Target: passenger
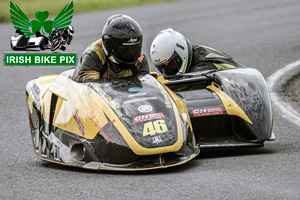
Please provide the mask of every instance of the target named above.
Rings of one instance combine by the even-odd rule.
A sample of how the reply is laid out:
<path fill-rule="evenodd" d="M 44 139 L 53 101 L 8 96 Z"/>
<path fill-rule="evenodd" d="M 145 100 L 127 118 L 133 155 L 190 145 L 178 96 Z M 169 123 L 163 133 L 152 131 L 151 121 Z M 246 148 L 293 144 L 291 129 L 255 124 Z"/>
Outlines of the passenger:
<path fill-rule="evenodd" d="M 170 75 L 181 74 L 189 72 L 196 72 L 215 69 L 218 70 L 231 69 L 241 67 L 241 64 L 234 60 L 228 55 L 222 52 L 209 47 L 198 45 L 191 45 L 188 39 L 180 33 L 170 28 L 158 33 L 151 45 L 150 52 L 151 58 L 155 66 L 162 74 L 166 75 Z"/>

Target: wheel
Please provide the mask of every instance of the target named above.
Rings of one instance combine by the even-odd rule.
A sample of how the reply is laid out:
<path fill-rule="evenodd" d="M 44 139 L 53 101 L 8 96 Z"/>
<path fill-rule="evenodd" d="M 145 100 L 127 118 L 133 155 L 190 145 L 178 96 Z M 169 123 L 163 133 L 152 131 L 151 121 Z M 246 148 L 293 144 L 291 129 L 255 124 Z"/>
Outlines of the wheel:
<path fill-rule="evenodd" d="M 45 45 L 45 42 L 43 40 L 40 45 L 40 49 L 43 50 L 45 50 L 45 46 L 44 48 Z"/>
<path fill-rule="evenodd" d="M 63 45 L 59 48 L 63 51 L 67 50 L 66 49 L 66 46 L 64 45 Z"/>

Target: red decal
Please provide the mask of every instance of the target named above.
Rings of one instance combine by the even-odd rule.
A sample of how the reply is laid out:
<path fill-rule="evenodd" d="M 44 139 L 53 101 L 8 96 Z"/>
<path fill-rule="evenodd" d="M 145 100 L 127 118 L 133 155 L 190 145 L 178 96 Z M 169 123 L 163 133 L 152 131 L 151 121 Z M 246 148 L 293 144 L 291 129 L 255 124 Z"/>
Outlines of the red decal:
<path fill-rule="evenodd" d="M 108 136 L 103 130 L 103 127 L 100 131 L 101 134 L 106 140 L 107 145 L 110 141 L 110 138 Z"/>
<path fill-rule="evenodd" d="M 76 107 L 74 103 L 73 110 L 73 116 L 78 127 L 82 135 L 84 136 L 84 128 L 81 122 L 77 112 L 76 109 Z"/>
<path fill-rule="evenodd" d="M 95 115 L 94 111 L 91 111 L 90 116 L 90 118 L 89 118 L 95 125 L 98 129 L 100 131 L 102 128 L 99 123 L 98 119 L 96 119 L 96 115 Z"/>
<path fill-rule="evenodd" d="M 94 111 L 91 111 L 90 116 L 90 118 L 89 118 L 94 124 L 98 129 L 99 130 L 101 135 L 105 138 L 107 145 L 110 141 L 110 139 L 108 135 L 104 132 L 103 127 L 101 127 L 100 123 L 99 125 L 99 121 L 100 120 L 96 119 L 96 115 L 95 115 Z M 112 125 L 115 121 L 114 119 L 111 123 L 110 127 L 111 129 Z M 108 134 L 111 135 L 111 133 Z"/>
<path fill-rule="evenodd" d="M 91 111 L 90 116 L 90 120 L 93 122 L 95 122 L 96 118 L 94 111 Z"/>
<path fill-rule="evenodd" d="M 193 115 L 194 117 L 205 116 L 218 115 L 222 115 L 223 113 L 223 111 L 221 107 L 215 107 L 213 108 L 201 108 L 192 110 Z"/>
<path fill-rule="evenodd" d="M 147 114 L 134 117 L 135 124 L 136 123 L 144 122 L 146 121 L 158 119 L 165 119 L 165 117 L 163 113 L 150 113 L 152 114 Z"/>
<path fill-rule="evenodd" d="M 116 121 L 115 118 L 112 122 L 111 120 L 110 129 L 111 130 L 113 123 L 117 122 Z"/>

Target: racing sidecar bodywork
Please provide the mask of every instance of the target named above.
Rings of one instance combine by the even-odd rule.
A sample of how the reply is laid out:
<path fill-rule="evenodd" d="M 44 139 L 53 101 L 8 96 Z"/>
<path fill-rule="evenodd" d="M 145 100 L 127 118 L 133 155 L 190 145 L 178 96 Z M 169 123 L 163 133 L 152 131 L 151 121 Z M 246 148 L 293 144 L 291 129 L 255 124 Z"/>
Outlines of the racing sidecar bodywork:
<path fill-rule="evenodd" d="M 262 147 L 265 141 L 271 141 L 276 138 L 272 131 L 273 121 L 271 102 L 266 82 L 260 72 L 255 69 L 249 68 L 240 68 L 238 69 L 224 70 L 206 74 L 205 76 L 186 74 L 180 78 L 168 80 L 164 83 L 184 101 L 190 114 L 193 128 L 197 143 L 201 148 Z"/>
<path fill-rule="evenodd" d="M 140 79 L 132 78 L 106 80 L 101 83 L 77 83 L 68 78 L 72 71 L 67 71 L 59 75 L 42 76 L 29 82 L 26 87 L 30 123 L 34 150 L 40 159 L 52 162 L 92 169 L 123 170 L 143 170 L 168 167 L 182 164 L 197 156 L 200 150 L 196 144 L 186 106 L 176 95 L 168 93 L 164 86 L 159 83 L 153 76 L 147 75 Z"/>
<path fill-rule="evenodd" d="M 275 140 L 275 136 L 272 132 L 273 118 L 270 97 L 264 78 L 257 70 L 249 68 L 235 69 L 198 74 L 186 74 L 166 79 L 154 72 L 141 78 L 105 79 L 100 82 L 80 83 L 72 81 L 69 77 L 72 73 L 72 69 L 59 75 L 41 76 L 29 82 L 26 87 L 30 124 L 34 149 L 40 159 L 57 163 L 93 169 L 120 170 L 143 170 L 161 168 L 183 164 L 197 156 L 201 148 L 262 147 L 265 141 Z"/>

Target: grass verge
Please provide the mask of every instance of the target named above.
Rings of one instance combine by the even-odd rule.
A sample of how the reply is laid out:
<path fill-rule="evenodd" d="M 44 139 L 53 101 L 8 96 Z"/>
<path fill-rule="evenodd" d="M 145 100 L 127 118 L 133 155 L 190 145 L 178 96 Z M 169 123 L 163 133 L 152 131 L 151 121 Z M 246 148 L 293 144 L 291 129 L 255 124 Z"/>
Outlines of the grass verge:
<path fill-rule="evenodd" d="M 100 10 L 104 10 L 116 8 L 127 7 L 154 3 L 174 1 L 175 0 L 74 0 L 74 14 L 93 11 Z M 67 3 L 71 2 L 71 0 L 16 0 L 12 0 L 12 2 L 17 4 L 19 7 L 26 15 L 30 20 L 35 19 L 35 13 L 39 11 L 48 11 L 52 17 L 55 17 L 64 7 Z M 11 21 L 10 16 L 10 0 L 0 0 L 0 23 L 7 22 Z"/>

